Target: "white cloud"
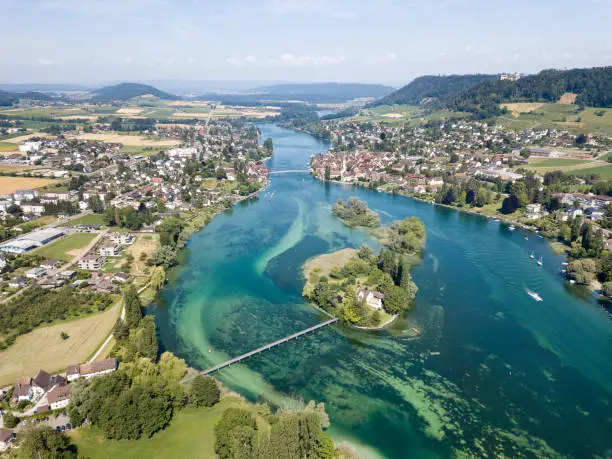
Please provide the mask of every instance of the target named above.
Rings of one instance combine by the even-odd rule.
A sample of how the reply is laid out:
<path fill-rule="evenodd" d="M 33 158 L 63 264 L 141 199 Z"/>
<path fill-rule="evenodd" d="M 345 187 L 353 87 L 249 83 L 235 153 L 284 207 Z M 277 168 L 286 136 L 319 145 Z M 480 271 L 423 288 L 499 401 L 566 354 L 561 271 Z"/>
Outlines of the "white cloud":
<path fill-rule="evenodd" d="M 125 57 L 123 60 L 124 63 L 128 65 L 129 65 L 133 62 L 133 58 L 129 57 Z"/>
<path fill-rule="evenodd" d="M 40 58 L 37 60 L 37 64 L 40 66 L 50 66 L 54 64 L 54 62 L 48 59 L 44 58 Z"/>
<path fill-rule="evenodd" d="M 261 59 L 253 55 L 251 55 L 241 58 L 232 57 L 226 59 L 226 63 L 239 67 L 315 67 L 327 65 L 333 65 L 341 63 L 347 59 L 343 56 L 321 56 L 317 57 L 307 56 L 300 56 L 289 53 L 285 53 L 279 56 Z"/>

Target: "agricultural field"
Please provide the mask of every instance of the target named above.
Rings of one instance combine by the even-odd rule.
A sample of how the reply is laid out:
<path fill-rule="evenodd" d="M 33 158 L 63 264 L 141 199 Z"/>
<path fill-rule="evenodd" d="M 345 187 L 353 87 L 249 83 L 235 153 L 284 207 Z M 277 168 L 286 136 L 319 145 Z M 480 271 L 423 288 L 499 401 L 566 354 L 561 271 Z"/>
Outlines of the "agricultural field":
<path fill-rule="evenodd" d="M 0 153 L 13 152 L 18 152 L 18 145 L 15 143 L 4 142 L 0 142 Z"/>
<path fill-rule="evenodd" d="M 58 180 L 42 178 L 20 177 L 13 177 L 3 176 L 0 180 L 0 194 L 11 194 L 18 190 L 31 189 L 36 189 L 57 183 Z"/>
<path fill-rule="evenodd" d="M 73 233 L 35 250 L 33 253 L 50 259 L 55 258 L 65 261 L 69 261 L 80 254 L 83 249 L 98 235 L 94 233 Z"/>
<path fill-rule="evenodd" d="M 77 445 L 80 455 L 94 459 L 109 459 L 157 457 L 213 459 L 217 457 L 214 451 L 214 427 L 218 422 L 226 408 L 239 407 L 247 408 L 248 406 L 236 397 L 228 397 L 222 399 L 218 404 L 210 408 L 187 408 L 176 412 L 169 426 L 149 439 L 133 440 L 106 440 L 100 431 L 94 427 L 83 427 L 73 431 L 69 434 Z M 262 428 L 269 427 L 268 423 L 261 417 L 257 416 L 258 425 L 262 423 Z"/>
<path fill-rule="evenodd" d="M 105 311 L 85 318 L 38 328 L 24 335 L 19 336 L 13 345 L 4 351 L 0 351 L 0 386 L 13 383 L 18 378 L 28 375 L 34 376 L 40 368 L 50 373 L 65 370 L 67 365 L 84 362 L 92 355 L 105 340 L 112 329 L 120 313 L 120 304 L 118 303 Z M 64 341 L 60 335 L 63 330 L 70 337 Z"/>
<path fill-rule="evenodd" d="M 120 143 L 126 146 L 138 146 L 143 147 L 148 146 L 153 147 L 158 146 L 178 146 L 181 142 L 175 139 L 161 139 L 150 137 L 135 135 L 125 135 L 114 133 L 106 133 L 102 134 L 84 134 L 71 137 L 81 140 L 94 140 L 112 143 Z"/>
<path fill-rule="evenodd" d="M 612 135 L 612 109 L 588 108 L 578 112 L 578 105 L 558 103 L 546 103 L 535 109 L 535 104 L 506 104 L 510 106 L 533 106 L 533 110 L 528 113 L 524 110 L 517 114 L 513 110 L 512 115 L 505 115 L 496 119 L 502 125 L 507 128 L 520 130 L 530 128 L 547 128 L 566 129 L 574 133 L 586 132 L 599 133 L 606 135 Z"/>
<path fill-rule="evenodd" d="M 558 170 L 574 175 L 581 176 L 596 174 L 602 179 L 612 179 L 612 163 L 599 160 L 588 160 L 570 159 L 562 158 L 558 159 L 548 158 L 537 158 L 529 161 L 528 168 L 542 174 L 546 172 Z"/>
<path fill-rule="evenodd" d="M 17 165 L 0 165 L 0 173 L 5 174 L 19 173 L 26 172 L 33 172 L 38 173 L 40 169 L 37 168 L 37 166 Z"/>
<path fill-rule="evenodd" d="M 523 113 L 530 113 L 542 107 L 543 103 L 511 103 L 507 104 L 503 104 L 501 108 L 505 108 L 515 117 L 519 117 Z"/>

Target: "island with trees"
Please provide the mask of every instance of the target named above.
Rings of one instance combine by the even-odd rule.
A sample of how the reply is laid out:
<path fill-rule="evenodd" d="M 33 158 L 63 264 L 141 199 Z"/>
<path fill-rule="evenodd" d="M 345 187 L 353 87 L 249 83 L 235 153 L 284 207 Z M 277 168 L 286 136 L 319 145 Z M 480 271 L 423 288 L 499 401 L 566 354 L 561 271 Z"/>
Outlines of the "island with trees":
<path fill-rule="evenodd" d="M 367 203 L 358 199 L 357 197 L 350 197 L 346 202 L 340 199 L 337 202 L 332 208 L 332 213 L 341 220 L 348 226 L 354 227 L 375 228 L 380 227 L 380 218 L 378 214 L 368 208 Z"/>
<path fill-rule="evenodd" d="M 362 245 L 359 250 L 346 249 L 309 260 L 304 266 L 303 270 L 306 281 L 303 291 L 303 295 L 325 311 L 337 317 L 343 322 L 352 326 L 371 329 L 381 328 L 390 323 L 401 313 L 408 310 L 418 290 L 410 275 L 410 268 L 420 261 L 426 237 L 425 227 L 422 221 L 415 217 L 410 217 L 400 221 L 396 221 L 388 228 L 381 229 L 384 248 L 376 255 L 368 245 Z"/>

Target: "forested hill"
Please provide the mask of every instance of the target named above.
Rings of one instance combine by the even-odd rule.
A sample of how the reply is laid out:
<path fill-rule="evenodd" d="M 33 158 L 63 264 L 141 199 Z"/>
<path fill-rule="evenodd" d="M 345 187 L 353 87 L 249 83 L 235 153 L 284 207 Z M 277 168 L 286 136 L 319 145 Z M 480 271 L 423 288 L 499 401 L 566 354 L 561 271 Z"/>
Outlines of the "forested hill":
<path fill-rule="evenodd" d="M 305 97 L 309 98 L 313 97 L 318 98 L 335 98 L 341 100 L 351 100 L 357 98 L 364 98 L 369 97 L 378 98 L 386 95 L 394 91 L 393 87 L 383 85 L 375 84 L 345 83 L 316 83 L 312 84 L 280 84 L 260 87 L 255 89 L 256 92 L 263 93 L 276 96 L 280 95 L 287 96 L 293 96 L 298 98 Z"/>
<path fill-rule="evenodd" d="M 401 104 L 410 105 L 417 105 L 429 99 L 438 100 L 444 100 L 460 92 L 473 87 L 485 81 L 494 81 L 498 79 L 498 75 L 473 74 L 469 75 L 429 76 L 422 76 L 416 79 L 407 85 L 375 102 L 372 106 L 385 105 Z"/>
<path fill-rule="evenodd" d="M 537 74 L 524 77 L 516 81 L 498 80 L 485 82 L 455 95 L 448 103 L 449 108 L 459 110 L 470 111 L 475 107 L 511 102 L 557 102 L 564 93 L 577 93 L 576 104 L 595 107 L 612 107 L 612 66 L 595 68 L 564 70 L 544 70 Z"/>
<path fill-rule="evenodd" d="M 32 91 L 20 93 L 16 93 L 0 90 L 0 106 L 10 106 L 17 102 L 21 99 L 36 100 L 41 101 L 49 101 L 53 99 L 53 97 L 49 95 L 37 92 Z"/>
<path fill-rule="evenodd" d="M 104 87 L 100 89 L 93 91 L 95 100 L 127 100 L 138 96 L 151 95 L 160 99 L 171 100 L 175 100 L 179 99 L 178 97 L 160 90 L 152 86 L 136 83 L 123 83 L 115 85 Z"/>

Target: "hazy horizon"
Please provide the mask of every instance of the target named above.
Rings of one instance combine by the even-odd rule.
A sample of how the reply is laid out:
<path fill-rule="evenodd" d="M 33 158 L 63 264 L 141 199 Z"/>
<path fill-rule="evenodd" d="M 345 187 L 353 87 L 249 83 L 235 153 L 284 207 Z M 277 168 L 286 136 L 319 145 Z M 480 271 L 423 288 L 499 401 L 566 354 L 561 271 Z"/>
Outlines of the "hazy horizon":
<path fill-rule="evenodd" d="M 576 2 L 543 0 L 536 3 L 523 0 L 495 2 L 480 0 L 378 0 L 263 0 L 257 3 L 238 0 L 219 2 L 192 0 L 173 2 L 166 0 L 92 0 L 85 2 L 74 0 L 0 0 L 6 21 L 4 35 L 10 38 L 10 45 L 0 49 L 3 72 L 0 78 L 4 84 L 77 84 L 95 86 L 126 81 L 142 82 L 173 79 L 197 81 L 279 83 L 306 82 L 360 82 L 402 86 L 420 75 L 512 72 L 533 73 L 543 69 L 603 66 L 612 62 L 612 39 L 607 32 L 612 15 L 612 1 L 584 0 L 577 9 Z"/>

